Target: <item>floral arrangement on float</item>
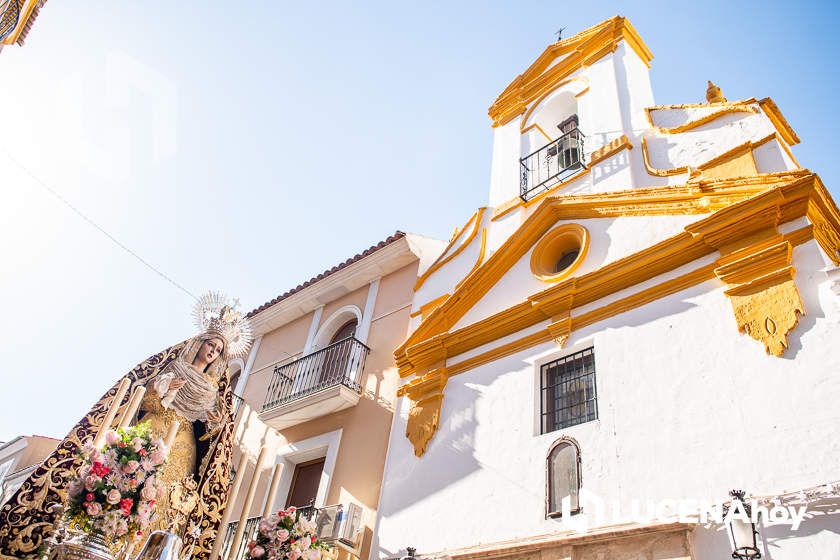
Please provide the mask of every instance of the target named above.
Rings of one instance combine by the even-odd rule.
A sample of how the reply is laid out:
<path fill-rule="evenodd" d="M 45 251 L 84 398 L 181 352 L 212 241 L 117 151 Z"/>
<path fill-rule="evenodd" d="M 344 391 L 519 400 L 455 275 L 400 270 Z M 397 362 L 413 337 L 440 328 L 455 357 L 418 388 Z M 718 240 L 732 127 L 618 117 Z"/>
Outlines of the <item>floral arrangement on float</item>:
<path fill-rule="evenodd" d="M 295 507 L 279 511 L 260 521 L 256 539 L 248 543 L 248 560 L 321 560 L 322 555 L 329 556 L 330 547 L 325 543 L 317 539 L 315 522 L 302 516 Z"/>
<path fill-rule="evenodd" d="M 68 499 L 65 513 L 71 525 L 86 533 L 100 536 L 113 543 L 127 535 L 142 535 L 155 517 L 155 504 L 164 494 L 167 488 L 158 480 L 158 473 L 166 459 L 166 449 L 161 438 L 152 438 L 148 423 L 142 423 L 126 429 L 110 430 L 104 435 L 105 445 L 99 450 L 90 441 L 82 449 L 81 456 L 83 463 L 77 477 L 68 485 Z"/>

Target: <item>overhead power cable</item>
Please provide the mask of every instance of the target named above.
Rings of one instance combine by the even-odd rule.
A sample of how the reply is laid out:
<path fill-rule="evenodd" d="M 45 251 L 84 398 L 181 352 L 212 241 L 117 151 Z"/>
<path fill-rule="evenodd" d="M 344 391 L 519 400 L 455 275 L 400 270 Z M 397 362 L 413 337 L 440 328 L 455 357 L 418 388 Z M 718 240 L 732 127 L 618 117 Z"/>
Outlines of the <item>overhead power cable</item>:
<path fill-rule="evenodd" d="M 154 266 L 131 249 L 102 227 L 76 207 L 57 191 L 42 180 L 16 159 L 8 153 L 5 153 L 6 157 L 19 168 L 23 171 L 39 185 L 85 221 L 150 270 L 174 286 L 194 299 L 198 299 L 193 293 Z"/>

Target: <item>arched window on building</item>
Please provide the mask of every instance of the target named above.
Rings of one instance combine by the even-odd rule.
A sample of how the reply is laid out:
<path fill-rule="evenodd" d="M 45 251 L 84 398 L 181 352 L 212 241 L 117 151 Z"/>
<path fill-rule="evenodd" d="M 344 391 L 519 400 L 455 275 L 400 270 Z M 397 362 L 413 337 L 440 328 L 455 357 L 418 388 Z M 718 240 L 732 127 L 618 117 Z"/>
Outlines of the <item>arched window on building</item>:
<path fill-rule="evenodd" d="M 579 492 L 581 485 L 581 473 L 580 450 L 578 444 L 572 438 L 562 437 L 553 443 L 547 455 L 547 480 L 546 513 L 547 517 L 559 517 L 562 513 L 562 502 L 564 498 L 568 498 L 570 503 L 570 513 L 576 513 L 580 511 Z"/>
<path fill-rule="evenodd" d="M 341 326 L 331 338 L 328 348 L 325 352 L 323 367 L 320 372 L 319 381 L 320 384 L 329 384 L 343 377 L 346 375 L 351 357 L 352 349 L 348 344 L 337 345 L 335 344 L 354 336 L 359 322 L 355 318 L 348 321 Z"/>

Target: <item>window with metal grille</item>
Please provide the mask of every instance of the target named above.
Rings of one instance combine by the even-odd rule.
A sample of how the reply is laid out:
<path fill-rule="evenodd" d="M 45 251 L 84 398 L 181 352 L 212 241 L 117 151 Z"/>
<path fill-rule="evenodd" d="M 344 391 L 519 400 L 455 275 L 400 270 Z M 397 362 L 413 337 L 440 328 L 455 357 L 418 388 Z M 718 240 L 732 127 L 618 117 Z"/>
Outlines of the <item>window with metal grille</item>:
<path fill-rule="evenodd" d="M 597 419 L 597 404 L 594 353 L 593 347 L 547 363 L 541 366 L 540 376 L 541 380 L 541 433 L 546 433 Z"/>

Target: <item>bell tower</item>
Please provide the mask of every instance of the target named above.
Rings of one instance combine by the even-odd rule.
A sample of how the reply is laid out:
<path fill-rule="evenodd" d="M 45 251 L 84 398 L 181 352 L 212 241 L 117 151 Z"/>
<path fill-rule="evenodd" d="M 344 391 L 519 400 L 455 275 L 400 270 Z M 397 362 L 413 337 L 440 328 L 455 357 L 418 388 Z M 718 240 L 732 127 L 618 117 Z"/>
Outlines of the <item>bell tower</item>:
<path fill-rule="evenodd" d="M 587 184 L 585 177 L 591 156 L 611 143 L 626 138 L 632 144 L 642 130 L 649 127 L 644 109 L 654 103 L 648 74 L 652 55 L 628 20 L 617 16 L 573 36 L 553 43 L 521 74 L 512 81 L 488 110 L 494 131 L 489 205 L 498 208 L 515 200 L 528 201 L 562 183 L 575 183 L 575 193 L 593 190 L 592 181 Z M 622 184 L 625 189 L 637 186 L 643 172 L 641 157 L 629 156 L 627 164 L 613 171 L 618 177 L 609 183 Z"/>

